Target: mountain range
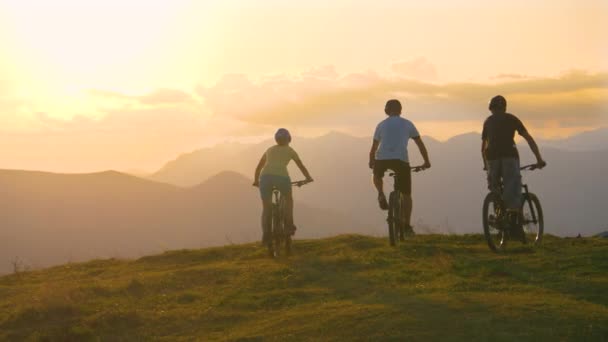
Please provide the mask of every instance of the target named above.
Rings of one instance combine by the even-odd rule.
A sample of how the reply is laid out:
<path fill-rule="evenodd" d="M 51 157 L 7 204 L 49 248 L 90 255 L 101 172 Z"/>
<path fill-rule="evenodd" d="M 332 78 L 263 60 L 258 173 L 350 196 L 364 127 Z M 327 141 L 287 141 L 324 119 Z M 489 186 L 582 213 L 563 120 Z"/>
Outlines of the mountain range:
<path fill-rule="evenodd" d="M 261 238 L 259 197 L 248 178 L 233 172 L 222 172 L 193 187 L 183 188 L 139 178 L 113 171 L 88 174 L 63 174 L 10 170 L 0 170 L 0 223 L 0 274 L 12 271 L 14 267 L 40 267 L 99 258 L 114 258 L 136 257 L 171 249 L 203 247 L 256 241 Z M 344 216 L 326 209 L 318 209 L 297 202 L 295 214 L 299 225 L 298 237 L 320 237 L 357 230 L 357 223 Z"/>
<path fill-rule="evenodd" d="M 605 210 L 604 199 L 608 189 L 605 175 L 608 171 L 608 141 L 603 128 L 549 144 L 540 140 L 541 151 L 549 166 L 542 170 L 523 173 L 524 182 L 540 197 L 545 210 L 546 233 L 560 235 L 589 235 L 605 230 L 608 224 L 608 214 Z M 413 174 L 414 215 L 413 221 L 419 232 L 470 233 L 481 231 L 481 204 L 487 192 L 486 182 L 480 155 L 481 138 L 478 133 L 467 133 L 442 142 L 423 136 L 430 154 L 432 169 Z M 371 184 L 371 171 L 366 167 L 371 138 L 361 138 L 333 132 L 317 138 L 295 138 L 292 144 L 315 178 L 315 183 L 296 194 L 296 198 L 305 203 L 343 213 L 368 228 L 367 233 L 376 234 L 384 232 L 385 214 L 377 209 L 376 194 Z M 226 144 L 198 150 L 178 157 L 149 177 L 154 180 L 181 186 L 191 186 L 224 169 L 251 175 L 260 157 L 273 142 L 269 140 L 256 144 Z M 535 162 L 528 147 L 519 143 L 522 165 Z M 409 145 L 409 151 L 413 166 L 422 162 L 415 145 Z M 300 176 L 299 171 L 291 165 L 290 171 L 294 180 Z M 557 148 L 552 146 L 570 146 L 573 148 Z M 391 183 L 390 179 L 387 183 L 387 192 Z"/>

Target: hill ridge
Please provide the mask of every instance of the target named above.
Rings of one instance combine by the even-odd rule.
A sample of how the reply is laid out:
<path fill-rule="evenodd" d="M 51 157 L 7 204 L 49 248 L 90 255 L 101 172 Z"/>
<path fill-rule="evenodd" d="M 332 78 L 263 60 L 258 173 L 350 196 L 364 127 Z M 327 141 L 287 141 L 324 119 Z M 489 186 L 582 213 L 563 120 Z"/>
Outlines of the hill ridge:
<path fill-rule="evenodd" d="M 197 339 L 227 341 L 238 340 L 446 340 L 597 340 L 608 335 L 608 296 L 605 290 L 608 280 L 607 240 L 596 238 L 570 239 L 546 236 L 544 248 L 536 249 L 512 245 L 505 255 L 490 253 L 481 235 L 449 236 L 431 235 L 413 237 L 397 248 L 389 247 L 386 239 L 349 234 L 318 240 L 295 240 L 293 257 L 274 260 L 267 257 L 265 250 L 250 244 L 191 250 L 176 250 L 132 260 L 99 260 L 0 277 L 0 340 L 48 339 L 53 340 L 146 340 L 155 339 L 188 340 Z"/>

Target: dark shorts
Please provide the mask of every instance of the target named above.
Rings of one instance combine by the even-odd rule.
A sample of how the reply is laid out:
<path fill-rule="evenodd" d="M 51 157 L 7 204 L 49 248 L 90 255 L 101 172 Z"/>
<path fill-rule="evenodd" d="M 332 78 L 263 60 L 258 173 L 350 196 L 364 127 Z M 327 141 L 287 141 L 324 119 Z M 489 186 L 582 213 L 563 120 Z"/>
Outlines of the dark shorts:
<path fill-rule="evenodd" d="M 273 189 L 277 189 L 284 196 L 291 195 L 292 191 L 291 179 L 289 177 L 285 177 L 276 175 L 261 175 L 259 182 L 259 188 L 261 197 L 263 201 L 271 200 L 272 198 Z"/>
<path fill-rule="evenodd" d="M 409 163 L 396 159 L 389 160 L 375 160 L 373 172 L 374 176 L 382 178 L 387 170 L 392 170 L 396 174 L 395 181 L 395 188 L 399 190 L 403 193 L 407 195 L 411 195 L 411 172 Z"/>

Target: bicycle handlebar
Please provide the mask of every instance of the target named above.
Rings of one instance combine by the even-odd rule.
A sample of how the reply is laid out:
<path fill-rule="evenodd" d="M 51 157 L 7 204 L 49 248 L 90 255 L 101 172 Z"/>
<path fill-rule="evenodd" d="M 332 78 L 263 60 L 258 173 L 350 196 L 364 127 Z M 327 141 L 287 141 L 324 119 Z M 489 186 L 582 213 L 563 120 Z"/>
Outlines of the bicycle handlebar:
<path fill-rule="evenodd" d="M 311 183 L 313 181 L 303 180 L 302 181 L 298 181 L 292 182 L 290 183 L 294 186 L 300 187 L 307 184 Z"/>
<path fill-rule="evenodd" d="M 526 165 L 522 167 L 520 167 L 520 170 L 528 170 L 532 171 L 535 170 L 540 169 L 538 165 L 539 164 L 529 164 L 531 165 Z"/>
<path fill-rule="evenodd" d="M 411 171 L 416 172 L 420 172 L 426 170 L 426 168 L 422 166 L 418 166 L 414 167 L 410 167 Z"/>
<path fill-rule="evenodd" d="M 415 167 L 410 167 L 410 170 L 413 172 L 420 172 L 426 170 L 427 168 L 422 167 L 424 166 L 417 166 Z M 390 174 L 389 172 L 389 176 L 393 177 L 397 174 L 395 172 L 391 172 Z"/>

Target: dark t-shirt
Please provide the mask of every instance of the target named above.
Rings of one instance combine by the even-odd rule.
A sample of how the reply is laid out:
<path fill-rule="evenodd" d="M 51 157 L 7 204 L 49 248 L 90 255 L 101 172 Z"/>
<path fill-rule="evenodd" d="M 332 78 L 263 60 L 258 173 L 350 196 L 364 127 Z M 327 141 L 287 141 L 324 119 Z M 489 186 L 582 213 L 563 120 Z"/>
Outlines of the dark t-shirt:
<path fill-rule="evenodd" d="M 505 114 L 494 114 L 487 118 L 484 124 L 482 135 L 482 139 L 489 141 L 486 150 L 486 158 L 489 160 L 494 160 L 502 158 L 519 158 L 518 152 L 514 140 L 515 132 L 517 132 L 521 135 L 525 133 L 526 129 L 521 121 L 515 116 L 506 112 Z"/>

